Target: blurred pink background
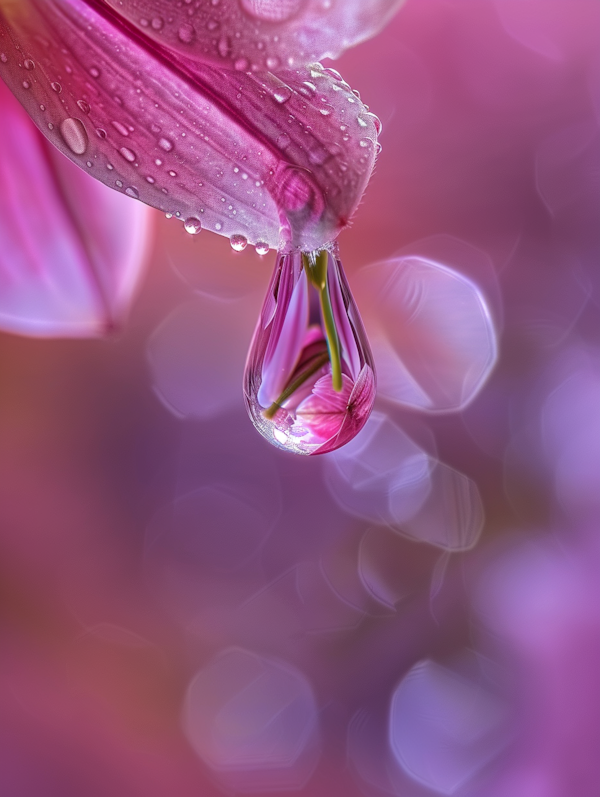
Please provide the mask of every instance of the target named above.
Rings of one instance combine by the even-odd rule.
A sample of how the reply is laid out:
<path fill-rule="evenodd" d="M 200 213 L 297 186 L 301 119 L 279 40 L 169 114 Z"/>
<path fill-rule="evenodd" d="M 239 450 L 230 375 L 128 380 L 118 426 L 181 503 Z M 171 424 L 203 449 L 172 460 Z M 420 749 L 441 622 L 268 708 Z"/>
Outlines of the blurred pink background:
<path fill-rule="evenodd" d="M 600 100 L 600 8 L 590 0 L 409 0 L 385 31 L 334 64 L 383 122 L 382 155 L 352 228 L 340 237 L 340 254 L 380 359 L 381 392 L 372 422 L 348 449 L 310 461 L 274 450 L 253 430 L 243 407 L 241 383 L 246 353 L 275 256 L 232 252 L 227 240 L 207 233 L 188 237 L 180 223 L 157 215 L 149 272 L 125 329 L 106 341 L 45 341 L 0 335 L 0 794 L 10 797 L 150 797 L 287 792 L 316 797 L 465 795 L 471 797 L 596 797 L 600 792 Z M 428 300 L 405 307 L 391 290 L 385 307 L 377 290 L 412 272 Z M 415 380 L 409 400 L 386 369 L 397 353 Z"/>

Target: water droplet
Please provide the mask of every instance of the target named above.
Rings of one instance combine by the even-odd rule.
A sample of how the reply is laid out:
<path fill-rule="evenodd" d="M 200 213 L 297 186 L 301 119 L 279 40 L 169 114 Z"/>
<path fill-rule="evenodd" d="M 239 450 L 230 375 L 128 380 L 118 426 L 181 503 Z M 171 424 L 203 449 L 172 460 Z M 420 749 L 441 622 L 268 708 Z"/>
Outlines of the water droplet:
<path fill-rule="evenodd" d="M 45 112 L 46 108 L 47 107 L 43 104 L 40 105 L 40 110 L 43 112 Z"/>
<path fill-rule="evenodd" d="M 173 177 L 173 178 L 177 176 L 177 173 L 173 170 L 171 170 L 168 172 L 169 176 Z"/>
<path fill-rule="evenodd" d="M 277 144 L 280 149 L 286 149 L 290 145 L 291 141 L 290 136 L 285 133 L 283 133 L 278 136 L 277 140 Z"/>
<path fill-rule="evenodd" d="M 27 80 L 22 81 L 22 85 L 24 89 L 28 89 L 31 87 L 31 83 Z"/>
<path fill-rule="evenodd" d="M 248 243 L 246 237 L 240 234 L 235 234 L 230 237 L 230 243 L 233 250 L 238 252 L 243 251 L 246 247 Z"/>
<path fill-rule="evenodd" d="M 158 16 L 153 18 L 151 22 L 151 27 L 156 31 L 161 31 L 164 25 L 164 20 L 160 17 Z"/>
<path fill-rule="evenodd" d="M 380 154 L 382 150 L 382 146 L 381 143 L 377 142 L 375 148 L 376 154 L 378 155 Z"/>
<path fill-rule="evenodd" d="M 277 0 L 277 2 L 265 2 L 265 0 L 240 0 L 241 7 L 252 17 L 270 22 L 282 22 L 291 18 L 298 10 L 303 0 Z"/>
<path fill-rule="evenodd" d="M 280 62 L 278 57 L 274 56 L 268 56 L 265 62 L 268 70 L 272 71 L 278 68 Z"/>
<path fill-rule="evenodd" d="M 155 184 L 155 178 L 149 175 L 145 178 L 147 182 L 151 184 Z"/>
<path fill-rule="evenodd" d="M 190 217 L 184 220 L 184 227 L 185 231 L 191 235 L 196 235 L 201 232 L 202 227 L 199 219 L 195 217 Z"/>
<path fill-rule="evenodd" d="M 360 115 L 357 117 L 357 121 L 360 127 L 365 128 L 368 126 L 368 122 L 361 116 Z"/>
<path fill-rule="evenodd" d="M 35 69 L 35 63 L 33 60 L 29 59 L 25 59 L 24 63 L 23 64 L 25 69 L 29 71 Z"/>
<path fill-rule="evenodd" d="M 8 61 L 8 58 L 6 54 L 7 53 L 2 52 L 1 54 L 0 52 L 0 62 L 4 63 L 5 65 Z"/>
<path fill-rule="evenodd" d="M 287 86 L 283 85 L 274 90 L 272 95 L 274 99 L 277 103 L 282 104 L 286 103 L 292 97 L 292 92 Z"/>
<path fill-rule="evenodd" d="M 99 78 L 101 73 L 100 70 L 96 67 L 92 67 L 89 69 L 89 73 L 93 78 L 97 79 Z"/>
<path fill-rule="evenodd" d="M 231 51 L 231 43 L 228 37 L 224 35 L 219 39 L 217 46 L 218 51 L 221 57 L 225 58 L 228 57 Z"/>
<path fill-rule="evenodd" d="M 130 149 L 126 147 L 120 147 L 119 152 L 124 159 L 132 164 L 136 159 L 136 154 Z"/>
<path fill-rule="evenodd" d="M 55 92 L 60 94 L 62 91 L 62 87 L 60 83 L 56 82 L 51 82 L 51 87 Z"/>
<path fill-rule="evenodd" d="M 90 113 L 91 108 L 89 104 L 84 100 L 79 100 L 78 99 L 77 104 L 82 113 L 86 114 L 86 115 Z"/>
<path fill-rule="evenodd" d="M 120 180 L 116 180 L 115 183 L 117 187 L 122 188 L 123 186 L 123 182 Z"/>
<path fill-rule="evenodd" d="M 60 123 L 60 131 L 63 139 L 69 148 L 74 154 L 81 155 L 85 153 L 88 143 L 88 137 L 86 129 L 83 123 L 79 119 L 73 118 L 67 118 Z"/>
<path fill-rule="evenodd" d="M 190 44 L 194 41 L 195 37 L 195 32 L 194 28 L 191 24 L 187 23 L 183 23 L 178 30 L 178 37 L 181 42 L 186 44 Z"/>
<path fill-rule="evenodd" d="M 234 63 L 234 68 L 238 71 L 247 71 L 249 67 L 249 63 L 248 59 L 244 57 L 239 57 L 241 58 L 236 59 Z"/>
<path fill-rule="evenodd" d="M 163 137 L 159 139 L 158 144 L 159 147 L 166 152 L 170 152 L 173 148 L 173 143 L 168 139 Z"/>
<path fill-rule="evenodd" d="M 340 262 L 334 254 L 323 251 L 308 253 L 279 253 L 273 276 L 250 349 L 244 376 L 244 392 L 247 410 L 258 431 L 276 447 L 295 453 L 309 455 L 331 451 L 352 440 L 368 420 L 375 398 L 374 365 L 367 339 Z"/>
<path fill-rule="evenodd" d="M 320 166 L 330 157 L 329 152 L 324 147 L 317 143 L 315 143 L 309 151 L 309 160 L 312 164 Z"/>
<path fill-rule="evenodd" d="M 102 139 L 106 139 L 107 135 L 106 131 L 102 128 L 96 128 L 96 133 L 98 137 Z"/>
<path fill-rule="evenodd" d="M 371 146 L 372 146 L 373 142 L 369 139 L 361 139 L 359 142 L 359 146 L 363 148 L 367 148 Z"/>
<path fill-rule="evenodd" d="M 129 130 L 125 125 L 118 121 L 112 121 L 111 124 L 118 133 L 123 136 L 129 136 Z"/>
<path fill-rule="evenodd" d="M 323 68 L 323 73 L 335 79 L 336 81 L 341 82 L 343 81 L 343 77 L 338 71 L 331 67 Z"/>
<path fill-rule="evenodd" d="M 263 256 L 269 253 L 269 246 L 266 242 L 258 241 L 255 246 L 255 250 L 259 256 Z"/>
<path fill-rule="evenodd" d="M 219 222 L 218 221 L 215 225 L 215 230 L 217 231 L 221 231 L 223 225 Z"/>
<path fill-rule="evenodd" d="M 381 121 L 378 116 L 370 112 L 366 114 L 366 117 L 370 119 L 374 125 L 376 132 L 378 136 L 381 134 L 383 126 Z"/>
<path fill-rule="evenodd" d="M 127 195 L 132 197 L 136 199 L 139 199 L 139 191 L 134 187 L 128 187 L 125 192 Z"/>

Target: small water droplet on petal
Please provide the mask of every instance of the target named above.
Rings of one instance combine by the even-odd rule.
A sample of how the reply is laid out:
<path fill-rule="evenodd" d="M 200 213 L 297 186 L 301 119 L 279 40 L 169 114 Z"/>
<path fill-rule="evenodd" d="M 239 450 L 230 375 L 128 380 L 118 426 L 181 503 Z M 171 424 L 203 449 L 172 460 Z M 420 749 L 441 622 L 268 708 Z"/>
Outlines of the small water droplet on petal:
<path fill-rule="evenodd" d="M 85 114 L 89 114 L 91 109 L 89 104 L 84 100 L 79 100 L 78 99 L 77 104 L 80 110 Z"/>
<path fill-rule="evenodd" d="M 379 117 L 374 114 L 370 112 L 365 115 L 373 122 L 377 135 L 380 136 L 383 128 L 383 125 Z"/>
<path fill-rule="evenodd" d="M 74 154 L 81 155 L 85 153 L 88 143 L 88 137 L 86 129 L 83 123 L 78 119 L 69 117 L 61 122 L 60 127 L 60 131 L 63 139 L 69 148 Z"/>
<path fill-rule="evenodd" d="M 130 149 L 126 147 L 120 147 L 119 152 L 124 159 L 132 164 L 136 159 L 136 154 Z"/>
<path fill-rule="evenodd" d="M 263 256 L 268 254 L 270 248 L 268 244 L 264 242 L 260 241 L 255 244 L 255 250 L 259 256 Z"/>
<path fill-rule="evenodd" d="M 240 0 L 241 6 L 248 14 L 256 19 L 271 22 L 283 22 L 288 20 L 299 10 L 302 0 L 270 0 Z"/>
<path fill-rule="evenodd" d="M 246 237 L 240 234 L 235 234 L 230 237 L 230 243 L 233 250 L 239 252 L 244 250 L 247 245 L 247 241 Z"/>
<path fill-rule="evenodd" d="M 194 41 L 195 37 L 195 31 L 193 26 L 188 23 L 184 23 L 179 27 L 178 32 L 178 37 L 181 42 L 185 44 L 190 44 Z"/>
<path fill-rule="evenodd" d="M 184 228 L 187 233 L 191 235 L 198 235 L 201 231 L 202 227 L 201 223 L 199 219 L 195 217 L 190 217 L 184 220 Z"/>
<path fill-rule="evenodd" d="M 291 90 L 287 86 L 283 85 L 274 90 L 272 95 L 274 99 L 277 103 L 282 104 L 286 103 L 291 98 L 292 94 Z"/>
<path fill-rule="evenodd" d="M 35 69 L 35 63 L 33 60 L 29 59 L 25 59 L 24 64 L 23 64 L 25 69 L 29 71 Z"/>
<path fill-rule="evenodd" d="M 51 88 L 57 93 L 61 93 L 62 91 L 62 87 L 60 83 L 56 82 L 51 82 Z"/>

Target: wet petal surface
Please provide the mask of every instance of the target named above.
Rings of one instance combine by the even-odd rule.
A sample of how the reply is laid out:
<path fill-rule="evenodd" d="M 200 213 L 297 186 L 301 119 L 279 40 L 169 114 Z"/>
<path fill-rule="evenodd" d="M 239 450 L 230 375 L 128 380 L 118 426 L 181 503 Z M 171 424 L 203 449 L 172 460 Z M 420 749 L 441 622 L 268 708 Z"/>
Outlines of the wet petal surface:
<path fill-rule="evenodd" d="M 313 62 L 325 57 L 335 57 L 347 48 L 373 35 L 386 24 L 405 0 L 346 0 L 335 3 L 324 3 L 319 0 L 211 0 L 193 4 L 174 4 L 164 0 L 106 0 L 108 4 L 145 34 L 151 36 L 159 43 L 188 57 L 215 62 L 221 66 L 247 71 L 276 71 L 280 68 Z"/>
<path fill-rule="evenodd" d="M 0 38 L 4 58 L 0 60 L 0 74 L 45 135 L 72 160 L 107 185 L 180 218 L 191 232 L 204 228 L 231 237 L 276 248 L 282 239 L 301 249 L 312 249 L 331 241 L 348 222 L 359 201 L 375 161 L 378 123 L 338 75 L 315 65 L 273 75 L 230 71 L 157 50 L 150 40 L 134 36 L 123 21 L 107 9 L 77 0 L 53 0 L 47 3 L 31 0 L 17 5 L 5 2 L 0 7 Z M 34 65 L 30 71 L 23 68 L 25 61 Z"/>

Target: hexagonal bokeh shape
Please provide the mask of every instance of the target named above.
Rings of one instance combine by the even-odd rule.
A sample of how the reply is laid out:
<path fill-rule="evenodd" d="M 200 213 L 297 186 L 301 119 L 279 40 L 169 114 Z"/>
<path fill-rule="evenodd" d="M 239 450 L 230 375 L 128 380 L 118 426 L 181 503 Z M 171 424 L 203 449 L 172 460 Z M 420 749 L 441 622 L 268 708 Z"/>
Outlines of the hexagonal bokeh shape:
<path fill-rule="evenodd" d="M 300 671 L 284 662 L 265 658 L 241 648 L 232 648 L 222 652 L 198 672 L 190 684 L 185 701 L 183 723 L 189 741 L 197 754 L 212 771 L 220 786 L 228 790 L 253 793 L 281 790 L 294 790 L 302 788 L 314 771 L 320 752 L 317 706 L 310 684 Z"/>
<path fill-rule="evenodd" d="M 377 368 L 379 394 L 397 403 L 411 406 L 430 412 L 460 411 L 476 396 L 488 377 L 497 359 L 496 331 L 487 303 L 476 284 L 458 272 L 438 262 L 414 255 L 394 258 L 374 264 L 361 271 L 357 278 L 365 301 L 367 325 Z"/>

